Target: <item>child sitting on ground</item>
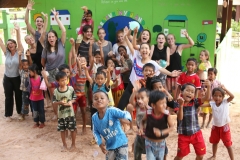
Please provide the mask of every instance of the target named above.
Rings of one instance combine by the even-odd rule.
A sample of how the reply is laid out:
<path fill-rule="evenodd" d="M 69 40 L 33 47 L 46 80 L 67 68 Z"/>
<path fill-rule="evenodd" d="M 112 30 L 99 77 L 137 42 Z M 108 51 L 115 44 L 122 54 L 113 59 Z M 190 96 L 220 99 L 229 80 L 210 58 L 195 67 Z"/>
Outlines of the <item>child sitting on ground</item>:
<path fill-rule="evenodd" d="M 68 150 L 66 140 L 65 132 L 67 129 L 71 131 L 72 144 L 70 150 L 72 151 L 76 150 L 75 139 L 76 141 L 76 120 L 74 112 L 72 103 L 75 102 L 76 96 L 73 87 L 69 86 L 66 85 L 67 80 L 67 76 L 65 72 L 59 71 L 56 75 L 56 81 L 58 82 L 59 86 L 59 87 L 54 90 L 53 101 L 54 107 L 57 107 L 58 125 L 58 131 L 62 132 L 61 133 L 61 137 L 63 145 L 62 153 Z"/>
<path fill-rule="evenodd" d="M 22 52 L 20 51 L 18 52 L 19 56 L 19 65 L 20 75 L 21 79 L 20 90 L 22 90 L 22 104 L 21 117 L 19 117 L 20 122 L 21 121 L 25 119 L 25 117 L 29 112 L 29 106 L 30 102 L 29 98 L 30 94 L 28 90 L 29 80 L 29 69 L 28 69 L 31 64 L 32 66 L 32 61 L 29 50 L 27 50 L 26 55 L 27 59 L 22 59 Z"/>
<path fill-rule="evenodd" d="M 131 122 L 131 117 L 129 113 L 125 111 L 122 111 L 114 107 L 108 107 L 109 100 L 107 94 L 102 90 L 97 90 L 97 91 L 93 93 L 93 105 L 97 110 L 97 112 L 92 116 L 93 128 L 93 134 L 97 143 L 101 149 L 104 154 L 106 154 L 106 159 L 112 160 L 115 159 L 128 160 L 128 140 L 126 136 L 121 127 L 121 124 L 119 119 L 124 119 L 127 124 L 130 120 Z M 105 141 L 106 145 L 102 142 L 102 138 L 100 137 L 103 137 Z"/>

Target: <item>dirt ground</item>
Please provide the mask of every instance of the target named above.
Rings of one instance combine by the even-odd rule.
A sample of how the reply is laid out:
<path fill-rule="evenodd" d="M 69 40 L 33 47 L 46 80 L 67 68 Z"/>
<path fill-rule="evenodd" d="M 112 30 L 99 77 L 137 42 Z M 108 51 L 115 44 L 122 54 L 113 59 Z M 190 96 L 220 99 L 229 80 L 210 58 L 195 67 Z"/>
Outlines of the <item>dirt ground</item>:
<path fill-rule="evenodd" d="M 57 123 L 50 120 L 53 116 L 53 112 L 51 108 L 47 108 L 45 113 L 47 122 L 45 128 L 41 129 L 37 128 L 31 128 L 34 124 L 31 116 L 26 117 L 26 121 L 19 122 L 17 119 L 17 114 L 15 109 L 13 115 L 13 120 L 10 122 L 6 122 L 4 115 L 4 92 L 3 87 L 4 86 L 0 85 L 0 99 L 2 99 L 2 103 L 0 105 L 0 126 L 2 126 L 0 129 L 0 149 L 1 147 L 0 158 L 2 160 L 49 160 L 58 160 L 62 159 L 69 160 L 75 160 L 79 159 L 90 160 L 101 160 L 105 159 L 105 157 L 97 145 L 90 145 L 89 143 L 92 138 L 92 134 L 89 125 L 87 129 L 87 134 L 83 135 L 80 135 L 81 127 L 81 121 L 80 114 L 78 111 L 77 120 L 77 124 L 78 130 L 76 142 L 76 145 L 79 150 L 78 152 L 60 152 L 61 150 L 62 142 L 61 144 L 60 133 L 56 131 Z M 235 94 L 235 104 L 231 105 L 230 116 L 231 120 L 230 124 L 233 144 L 233 149 L 236 160 L 240 158 L 240 129 L 239 125 L 240 117 L 240 94 Z M 167 145 L 169 149 L 168 159 L 171 160 L 175 157 L 177 150 L 177 134 L 175 129 L 170 135 L 167 139 Z M 206 145 L 207 145 L 207 153 L 204 157 L 204 160 L 210 157 L 212 153 L 211 148 L 211 144 L 209 143 L 209 139 L 211 128 L 202 130 Z M 228 156 L 227 151 L 222 142 L 221 141 L 218 148 L 217 159 L 220 160 L 224 160 L 229 159 Z M 187 160 L 191 160 L 195 159 L 194 149 L 191 146 L 191 152 L 188 156 L 183 159 Z M 2 81 L 4 70 L 4 66 L 0 64 L 0 80 L 2 85 Z M 129 140 L 129 151 L 131 150 L 131 145 L 135 137 L 135 135 L 128 136 Z M 129 159 L 132 160 L 133 159 L 133 155 L 129 153 Z M 71 142 L 68 138 L 67 143 L 70 148 Z M 88 125 L 90 121 L 90 116 L 88 116 Z M 201 116 L 199 121 L 201 124 Z"/>

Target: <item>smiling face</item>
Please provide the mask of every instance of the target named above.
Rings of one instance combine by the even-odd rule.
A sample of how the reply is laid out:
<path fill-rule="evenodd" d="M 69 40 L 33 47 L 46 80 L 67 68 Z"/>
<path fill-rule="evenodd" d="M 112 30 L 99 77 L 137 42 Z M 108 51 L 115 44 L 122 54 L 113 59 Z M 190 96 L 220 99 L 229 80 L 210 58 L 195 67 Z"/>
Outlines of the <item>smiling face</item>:
<path fill-rule="evenodd" d="M 193 61 L 188 61 L 186 65 L 187 69 L 187 72 L 191 74 L 192 72 L 193 74 L 196 68 L 196 63 Z"/>
<path fill-rule="evenodd" d="M 162 45 L 164 45 L 166 41 L 165 36 L 163 34 L 159 34 L 157 38 L 157 44 Z"/>
<path fill-rule="evenodd" d="M 206 56 L 205 52 L 202 51 L 199 56 L 199 59 L 203 62 L 207 60 L 208 58 L 208 56 Z"/>
<path fill-rule="evenodd" d="M 92 19 L 92 15 L 90 14 L 86 14 L 85 17 L 86 21 L 90 21 Z"/>
<path fill-rule="evenodd" d="M 176 44 L 175 43 L 175 39 L 174 35 L 170 34 L 167 36 L 167 41 L 169 46 Z"/>
<path fill-rule="evenodd" d="M 29 45 L 35 44 L 35 40 L 31 35 L 27 35 L 25 38 L 25 42 Z"/>
<path fill-rule="evenodd" d="M 164 88 L 161 82 L 157 82 L 153 84 L 152 83 L 153 89 L 153 90 L 157 90 L 162 91 Z"/>
<path fill-rule="evenodd" d="M 165 111 L 167 107 L 166 98 L 162 99 L 161 101 L 161 99 L 159 100 L 154 104 L 152 103 L 151 105 L 154 110 L 154 111 L 162 113 L 165 113 Z"/>
<path fill-rule="evenodd" d="M 149 39 L 150 39 L 150 35 L 148 31 L 143 31 L 141 35 L 141 42 L 144 43 L 148 43 Z"/>
<path fill-rule="evenodd" d="M 102 92 L 96 92 L 98 93 L 94 93 L 93 96 L 93 106 L 97 109 L 104 109 L 108 106 L 109 102 L 109 100 L 106 94 Z"/>
<path fill-rule="evenodd" d="M 57 39 L 57 35 L 53 32 L 50 31 L 48 34 L 48 41 L 49 43 L 52 47 L 56 45 Z"/>
<path fill-rule="evenodd" d="M 98 86 L 102 86 L 106 81 L 106 77 L 102 74 L 97 74 L 95 78 L 96 83 Z"/>
<path fill-rule="evenodd" d="M 196 90 L 194 86 L 189 85 L 188 84 L 182 92 L 182 98 L 183 98 L 185 102 L 190 102 L 195 96 L 195 90 Z"/>
<path fill-rule="evenodd" d="M 212 97 L 213 97 L 213 99 L 215 102 L 218 107 L 222 102 L 224 97 L 224 95 L 219 91 L 215 91 Z"/>
<path fill-rule="evenodd" d="M 146 66 L 143 71 L 144 80 L 145 78 L 146 80 L 148 76 L 154 74 L 154 71 L 152 67 Z"/>
<path fill-rule="evenodd" d="M 88 28 L 86 32 L 83 32 L 83 37 L 88 40 L 91 39 L 92 35 L 92 29 L 90 28 Z"/>
<path fill-rule="evenodd" d="M 29 66 L 28 62 L 24 61 L 23 63 L 22 61 L 22 69 L 25 71 L 27 71 L 29 67 Z"/>
<path fill-rule="evenodd" d="M 37 28 L 39 29 L 43 28 L 44 21 L 43 21 L 42 17 L 38 17 L 37 19 L 36 17 L 35 23 Z"/>
<path fill-rule="evenodd" d="M 142 44 L 140 47 L 140 53 L 143 59 L 144 58 L 148 58 L 150 54 L 150 48 L 148 44 Z"/>
<path fill-rule="evenodd" d="M 104 39 L 106 35 L 105 30 L 104 29 L 100 29 L 99 28 L 98 33 L 99 40 L 104 40 Z"/>
<path fill-rule="evenodd" d="M 114 63 L 113 60 L 109 59 L 108 59 L 107 63 L 107 67 L 113 67 L 114 69 L 115 65 Z"/>
<path fill-rule="evenodd" d="M 15 41 L 9 40 L 7 42 L 7 49 L 11 52 L 15 52 L 16 50 L 17 45 Z"/>
<path fill-rule="evenodd" d="M 136 95 L 136 101 L 137 105 L 141 108 L 143 108 L 147 106 L 148 106 L 149 98 L 147 95 L 148 94 L 144 91 L 141 92 Z"/>
<path fill-rule="evenodd" d="M 117 35 L 117 39 L 119 43 L 122 43 L 124 40 L 123 32 L 119 32 Z"/>

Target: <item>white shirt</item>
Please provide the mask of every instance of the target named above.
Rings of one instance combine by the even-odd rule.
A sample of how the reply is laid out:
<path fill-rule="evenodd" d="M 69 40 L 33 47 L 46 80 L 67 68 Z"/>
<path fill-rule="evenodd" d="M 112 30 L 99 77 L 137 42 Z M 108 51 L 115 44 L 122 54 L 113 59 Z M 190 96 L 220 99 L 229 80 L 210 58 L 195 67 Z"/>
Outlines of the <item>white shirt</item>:
<path fill-rule="evenodd" d="M 221 127 L 225 125 L 230 122 L 229 111 L 229 102 L 228 104 L 227 99 L 223 99 L 223 100 L 220 106 L 216 106 L 215 102 L 214 101 L 210 101 L 210 105 L 212 109 L 213 119 L 212 123 L 213 123 L 214 126 Z"/>
<path fill-rule="evenodd" d="M 143 73 L 143 68 L 144 64 L 141 61 L 141 59 L 136 50 L 134 54 L 134 56 L 130 59 L 133 61 L 133 65 L 132 70 L 130 76 L 130 80 L 133 85 L 136 81 L 137 80 L 143 79 L 144 78 Z M 146 63 L 150 63 L 154 65 L 155 67 L 155 75 L 159 75 L 160 73 L 160 68 L 162 68 L 162 67 L 158 65 L 155 61 L 151 60 L 148 62 Z"/>

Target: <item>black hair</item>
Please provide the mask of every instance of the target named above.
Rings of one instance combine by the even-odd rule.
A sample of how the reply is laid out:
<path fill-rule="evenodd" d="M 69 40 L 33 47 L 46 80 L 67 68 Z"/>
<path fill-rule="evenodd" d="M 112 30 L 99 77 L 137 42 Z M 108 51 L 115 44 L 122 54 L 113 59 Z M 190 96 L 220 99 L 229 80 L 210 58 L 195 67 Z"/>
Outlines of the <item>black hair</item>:
<path fill-rule="evenodd" d="M 26 59 L 22 59 L 21 61 L 22 63 L 27 62 L 29 61 Z"/>
<path fill-rule="evenodd" d="M 142 43 L 140 46 L 140 50 L 142 46 L 143 45 L 145 44 L 148 45 L 149 49 L 151 49 L 151 47 L 149 43 Z"/>
<path fill-rule="evenodd" d="M 97 68 L 97 72 L 103 71 L 104 70 L 108 68 L 105 66 L 101 66 Z"/>
<path fill-rule="evenodd" d="M 138 91 L 138 93 L 146 92 L 147 97 L 149 97 L 150 93 L 150 91 L 146 88 L 140 88 Z"/>
<path fill-rule="evenodd" d="M 208 70 L 208 74 L 209 72 L 213 72 L 216 76 L 218 72 L 218 70 L 216 68 L 209 68 Z"/>
<path fill-rule="evenodd" d="M 216 91 L 222 92 L 221 93 L 224 98 L 225 94 L 225 91 L 220 87 L 216 87 L 218 88 L 214 88 L 212 92 L 212 97 L 214 95 Z"/>
<path fill-rule="evenodd" d="M 156 41 L 157 40 L 159 35 L 162 35 L 164 36 L 166 42 L 166 37 L 164 33 L 161 32 L 159 33 L 158 34 L 156 37 Z"/>
<path fill-rule="evenodd" d="M 162 92 L 158 90 L 155 90 L 150 92 L 149 100 L 149 104 L 155 104 L 160 100 L 162 100 L 166 98 L 165 94 Z"/>
<path fill-rule="evenodd" d="M 56 31 L 54 30 L 50 30 L 47 34 L 47 39 L 48 39 L 48 37 L 49 33 L 53 33 L 56 37 L 57 40 L 56 40 L 54 48 L 55 50 L 55 54 L 57 54 L 58 50 L 58 35 Z M 46 41 L 46 47 L 44 49 L 45 53 L 47 50 L 50 54 L 51 52 L 51 45 L 48 40 Z"/>
<path fill-rule="evenodd" d="M 28 69 L 33 72 L 37 73 L 38 68 L 36 64 L 32 64 L 31 67 L 30 65 Z"/>
<path fill-rule="evenodd" d="M 94 92 L 93 95 L 97 93 L 104 93 L 107 97 L 109 100 L 108 94 L 105 92 L 101 90 L 98 90 Z"/>
<path fill-rule="evenodd" d="M 121 45 L 118 47 L 118 51 L 119 53 L 119 48 L 123 48 L 127 53 L 127 50 L 125 46 Z"/>
<path fill-rule="evenodd" d="M 68 76 L 67 75 L 65 72 L 61 71 L 60 71 L 56 74 L 55 78 L 57 82 L 58 81 L 63 78 Z"/>
<path fill-rule="evenodd" d="M 192 61 L 196 64 L 194 65 L 197 65 L 197 60 L 194 58 L 188 58 L 186 63 L 190 62 L 188 61 Z"/>
<path fill-rule="evenodd" d="M 91 25 L 85 25 L 85 27 L 84 25 L 82 30 L 85 34 L 89 28 L 90 30 L 91 28 L 91 33 L 92 31 L 93 30 Z"/>
<path fill-rule="evenodd" d="M 96 50 L 93 54 L 94 54 L 94 56 L 98 55 L 102 55 L 101 54 L 99 50 Z"/>
<path fill-rule="evenodd" d="M 163 84 L 163 80 L 158 76 L 154 76 L 152 77 L 147 77 L 146 84 L 146 88 L 151 91 L 152 89 L 153 91 L 153 84 L 160 82 L 162 84 Z"/>
<path fill-rule="evenodd" d="M 88 10 L 86 14 L 89 15 L 87 14 L 91 14 L 92 17 L 92 11 L 90 10 Z"/>
<path fill-rule="evenodd" d="M 60 71 L 62 71 L 66 69 L 70 70 L 70 68 L 67 64 L 63 64 L 59 66 L 58 69 Z"/>
<path fill-rule="evenodd" d="M 97 75 L 101 75 L 101 74 L 106 78 L 107 77 L 105 72 L 103 71 L 97 71 L 96 75 L 94 76 L 97 77 Z"/>
<path fill-rule="evenodd" d="M 194 84 L 190 83 L 186 83 L 181 87 L 181 91 L 184 91 L 187 86 L 193 86 L 195 89 L 196 91 L 196 86 Z"/>
<path fill-rule="evenodd" d="M 148 67 L 152 68 L 154 72 L 155 70 L 155 66 L 151 63 L 147 63 L 143 66 L 143 70 L 142 68 L 143 72 L 145 68 Z"/>

